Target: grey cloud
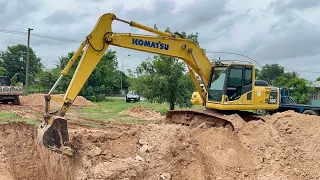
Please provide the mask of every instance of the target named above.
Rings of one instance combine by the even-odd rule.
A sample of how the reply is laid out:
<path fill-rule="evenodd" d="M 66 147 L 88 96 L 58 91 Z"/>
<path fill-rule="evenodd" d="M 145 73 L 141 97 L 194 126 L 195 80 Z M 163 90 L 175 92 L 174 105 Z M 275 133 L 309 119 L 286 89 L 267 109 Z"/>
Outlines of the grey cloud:
<path fill-rule="evenodd" d="M 254 56 L 260 59 L 270 59 L 270 61 L 274 61 L 278 60 L 282 58 L 294 58 L 298 57 L 309 56 L 319 54 L 320 34 L 320 30 L 318 26 L 307 21 L 302 19 L 299 19 L 290 24 L 282 25 L 286 24 L 281 21 L 274 25 L 272 27 L 267 35 L 263 37 L 256 37 L 252 42 L 257 48 L 251 51 Z"/>
<path fill-rule="evenodd" d="M 39 3 L 33 3 L 29 1 L 23 0 L 7 0 L 9 1 L 1 2 L 0 3 L 0 21 L 2 25 L 2 26 L 7 27 L 5 26 L 10 26 L 13 22 L 18 21 L 22 22 L 26 19 L 27 19 L 29 14 L 37 10 L 41 4 Z"/>
<path fill-rule="evenodd" d="M 306 9 L 318 6 L 320 5 L 320 1 L 318 0 L 293 0 L 288 3 L 288 4 L 282 6 L 285 7 L 289 9 Z"/>
<path fill-rule="evenodd" d="M 139 22 L 143 24 L 148 24 L 148 26 L 153 26 L 153 24 L 157 24 L 157 26 L 160 30 L 164 30 L 169 27 L 172 31 L 185 31 L 192 30 L 196 29 L 201 26 L 215 21 L 219 18 L 228 13 L 225 9 L 226 1 L 222 0 L 205 0 L 200 3 L 195 2 L 188 5 L 178 12 L 174 13 L 170 12 L 176 7 L 173 1 L 164 0 L 166 1 L 158 1 L 154 4 L 155 9 L 149 10 L 147 9 L 137 8 L 130 10 L 124 10 L 120 13 L 126 17 Z"/>
<path fill-rule="evenodd" d="M 199 37 L 199 41 L 203 44 L 211 44 L 215 42 L 213 41 L 220 38 L 223 36 L 229 36 L 230 34 L 230 29 L 231 31 L 233 27 L 239 23 L 242 23 L 248 20 L 249 18 L 248 14 L 246 13 L 241 13 L 239 14 L 230 14 L 220 18 L 220 19 L 215 22 L 211 24 L 208 24 L 209 27 L 206 26 L 200 30 L 198 31 L 202 32 L 206 32 L 204 36 Z"/>
<path fill-rule="evenodd" d="M 42 20 L 46 23 L 50 25 L 63 24 L 67 24 L 71 23 L 72 24 L 81 19 L 87 15 L 89 14 L 87 13 L 79 13 L 79 11 L 72 11 L 62 10 L 58 10 L 53 13 L 49 15 L 45 18 Z"/>
<path fill-rule="evenodd" d="M 4 15 L 6 11 L 5 11 L 8 4 L 8 1 L 3 1 L 5 2 L 0 2 L 0 15 Z"/>
<path fill-rule="evenodd" d="M 77 2 L 103 2 L 105 0 L 74 0 Z"/>
<path fill-rule="evenodd" d="M 270 3 L 270 7 L 268 8 L 272 8 L 276 14 L 283 14 L 293 10 L 304 10 L 309 8 L 316 7 L 320 5 L 320 1 L 318 0 L 292 0 L 286 3 L 284 0 L 278 0 L 274 2 L 272 2 Z"/>
<path fill-rule="evenodd" d="M 319 67 L 315 65 L 318 64 L 318 61 L 320 57 L 320 55 L 316 55 L 312 56 L 313 55 L 309 56 L 299 57 L 292 58 L 280 59 L 276 62 L 285 68 L 285 71 L 290 72 L 295 71 L 299 73 L 300 75 L 300 77 L 305 78 L 312 81 L 316 80 L 317 77 L 319 77 Z M 270 62 L 271 61 L 263 61 L 263 63 L 270 63 Z M 271 62 L 272 63 L 274 63 L 275 62 Z"/>
<path fill-rule="evenodd" d="M 79 40 L 79 43 L 71 43 L 40 38 L 31 36 L 31 45 L 39 56 L 57 57 L 67 54 L 67 52 L 76 50 L 86 35 L 91 32 L 99 16 L 91 10 L 99 7 L 99 11 L 114 12 L 119 18 L 140 23 L 152 27 L 155 23 L 160 30 L 169 28 L 173 31 L 185 31 L 189 33 L 199 32 L 199 39 L 201 47 L 209 51 L 223 51 L 240 53 L 253 58 L 263 65 L 263 63 L 280 63 L 281 65 L 288 64 L 288 68 L 294 69 L 291 62 L 305 62 L 320 56 L 319 49 L 317 46 L 320 42 L 320 30 L 316 25 L 296 16 L 294 11 L 300 11 L 320 4 L 320 1 L 311 0 L 301 3 L 296 0 L 294 0 L 286 4 L 282 1 L 278 1 L 270 5 L 268 8 L 257 11 L 254 7 L 249 7 L 241 12 L 236 9 L 231 12 L 227 9 L 227 1 L 221 0 L 211 0 L 195 1 L 184 7 L 179 11 L 175 13 L 171 12 L 176 6 L 174 1 L 164 0 L 155 2 L 153 7 L 141 7 L 128 10 L 124 8 L 126 4 L 119 3 L 117 7 L 100 7 L 102 3 L 97 0 L 76 0 L 78 5 L 88 4 L 92 8 L 87 10 L 82 8 L 81 12 L 79 11 L 65 11 L 57 9 L 50 15 L 51 7 L 45 6 L 41 10 L 49 10 L 42 15 L 43 11 L 36 11 L 40 7 L 34 7 L 35 2 L 25 1 L 21 1 L 18 5 L 18 0 L 12 1 L 0 2 L 0 21 L 8 23 L 15 22 L 16 27 L 11 28 L 24 29 L 30 26 L 35 29 L 33 33 L 40 32 L 69 38 Z M 147 57 L 152 57 L 154 54 L 144 53 L 128 49 L 109 47 L 112 49 L 116 49 L 119 61 L 130 52 L 132 56 L 124 60 L 124 65 L 133 68 Z M 26 43 L 26 36 L 14 35 L 15 38 L 3 38 L 0 40 L 1 44 L 1 50 L 8 45 L 13 45 L 19 43 Z M 114 32 L 124 32 L 141 33 L 136 29 L 122 23 L 116 23 L 113 27 Z M 209 58 L 217 57 L 246 60 L 247 59 L 225 54 L 209 54 Z M 242 26 L 251 30 L 244 33 L 244 38 L 234 36 L 237 34 L 242 35 L 237 30 Z M 269 17 L 279 19 L 276 23 L 270 24 Z M 298 68 L 308 69 L 309 65 L 306 63 Z M 50 66 L 51 57 L 43 60 Z M 34 19 L 30 16 L 33 12 L 39 13 Z M 261 28 L 249 28 L 255 24 L 261 26 Z M 263 31 L 259 33 L 263 27 L 268 32 Z M 31 9 L 26 7 L 32 4 Z M 19 18 L 13 17 L 17 14 Z M 271 14 L 273 10 L 276 14 Z M 264 21 L 266 16 L 266 24 Z M 14 9 L 13 13 L 10 12 Z"/>

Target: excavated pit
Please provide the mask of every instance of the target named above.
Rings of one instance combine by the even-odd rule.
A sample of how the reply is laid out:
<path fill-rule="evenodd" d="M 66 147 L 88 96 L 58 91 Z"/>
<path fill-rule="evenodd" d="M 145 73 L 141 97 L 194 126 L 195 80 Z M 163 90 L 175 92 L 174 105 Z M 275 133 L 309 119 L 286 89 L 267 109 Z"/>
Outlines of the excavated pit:
<path fill-rule="evenodd" d="M 19 123 L 0 125 L 0 179 L 84 179 L 139 180 L 171 180 L 242 179 L 320 179 L 320 173 L 320 121 L 319 117 L 294 113 L 290 112 L 279 113 L 265 118 L 266 122 L 254 121 L 242 124 L 241 128 L 236 133 L 220 128 L 192 128 L 171 124 L 155 124 L 128 126 L 123 126 L 101 129 L 76 126 L 70 127 L 70 136 L 79 151 L 75 158 L 68 158 L 45 149 L 35 142 L 36 128 L 32 126 Z"/>
<path fill-rule="evenodd" d="M 0 135 L 1 139 L 0 146 L 0 180 L 6 179 L 10 180 L 17 179 L 74 179 L 74 168 L 76 164 L 74 160 L 59 156 L 59 155 L 49 152 L 41 146 L 39 146 L 35 140 L 36 135 L 36 131 L 35 127 L 21 123 L 10 123 L 8 124 L 0 125 Z"/>

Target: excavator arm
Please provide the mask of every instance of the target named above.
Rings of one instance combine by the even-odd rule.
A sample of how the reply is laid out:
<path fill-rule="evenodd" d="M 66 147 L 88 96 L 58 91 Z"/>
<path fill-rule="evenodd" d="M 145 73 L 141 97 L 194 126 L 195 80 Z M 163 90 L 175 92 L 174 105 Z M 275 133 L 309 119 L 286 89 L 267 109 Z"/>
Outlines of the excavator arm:
<path fill-rule="evenodd" d="M 69 140 L 66 120 L 62 118 L 66 113 L 78 95 L 83 86 L 107 49 L 111 45 L 140 51 L 147 52 L 169 56 L 176 57 L 186 62 L 192 79 L 198 92 L 201 92 L 201 97 L 204 103 L 207 90 L 206 85 L 203 92 L 196 78 L 195 74 L 199 75 L 203 84 L 208 84 L 212 64 L 203 51 L 196 43 L 190 40 L 181 38 L 137 23 L 132 21 L 130 22 L 117 18 L 114 14 L 109 13 L 101 16 L 95 26 L 91 33 L 87 36 L 61 73 L 61 75 L 47 95 L 45 95 L 45 109 L 44 122 L 40 125 L 39 130 L 40 139 L 46 147 L 56 152 L 74 156 L 74 152 L 69 145 Z M 63 78 L 68 72 L 82 51 L 84 51 L 82 56 L 67 90 L 63 98 L 59 98 L 52 96 L 53 92 Z M 148 35 L 140 35 L 128 33 L 116 33 L 112 31 L 112 23 L 116 20 L 122 22 L 134 27 L 156 34 L 156 36 Z M 50 100 L 54 100 L 62 102 L 61 108 L 54 112 L 50 112 Z"/>

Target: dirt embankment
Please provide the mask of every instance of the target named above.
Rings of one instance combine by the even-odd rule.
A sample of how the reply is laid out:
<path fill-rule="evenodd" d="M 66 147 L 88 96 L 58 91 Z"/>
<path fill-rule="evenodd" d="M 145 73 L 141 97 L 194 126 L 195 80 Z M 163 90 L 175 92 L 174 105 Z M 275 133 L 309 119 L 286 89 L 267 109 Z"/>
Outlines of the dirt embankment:
<path fill-rule="evenodd" d="M 36 93 L 34 94 L 30 94 L 27 96 L 23 96 L 21 99 L 21 104 L 24 106 L 44 106 L 45 104 L 44 94 Z M 77 96 L 73 104 L 71 105 L 76 106 L 95 106 L 95 104 L 81 96 Z M 54 107 L 62 105 L 61 104 L 61 102 L 52 100 L 50 101 L 50 105 Z M 54 98 L 55 97 L 63 98 L 65 96 L 61 94 L 53 94 Z"/>
<path fill-rule="evenodd" d="M 292 112 L 284 112 L 265 118 L 266 122 L 259 121 L 244 123 L 237 133 L 233 133 L 225 129 L 212 128 L 208 129 L 198 128 L 189 128 L 184 126 L 169 124 L 152 124 L 141 126 L 129 126 L 104 129 L 84 129 L 79 127 L 70 129 L 70 137 L 78 149 L 78 154 L 73 160 L 50 152 L 35 144 L 34 139 L 35 129 L 26 125 L 18 124 L 0 125 L 1 138 L 0 147 L 1 162 L 0 171 L 0 177 L 8 177 L 14 179 L 92 179 L 131 180 L 182 180 L 186 179 L 190 180 L 223 179 L 320 179 L 320 135 L 319 131 L 320 125 L 319 117 L 300 114 Z"/>
<path fill-rule="evenodd" d="M 34 127 L 25 124 L 19 123 L 9 123 L 11 124 L 0 125 L 0 135 L 1 139 L 0 144 L 0 179 L 16 180 L 17 179 L 63 179 L 73 179 L 74 177 L 73 169 L 75 166 L 74 160 L 69 159 L 49 152 L 41 146 L 35 141 L 36 132 Z"/>
<path fill-rule="evenodd" d="M 126 114 L 130 115 L 134 117 L 150 120 L 158 120 L 163 118 L 159 112 L 149 109 L 141 105 L 138 106 L 134 106 L 120 113 L 122 114 Z"/>

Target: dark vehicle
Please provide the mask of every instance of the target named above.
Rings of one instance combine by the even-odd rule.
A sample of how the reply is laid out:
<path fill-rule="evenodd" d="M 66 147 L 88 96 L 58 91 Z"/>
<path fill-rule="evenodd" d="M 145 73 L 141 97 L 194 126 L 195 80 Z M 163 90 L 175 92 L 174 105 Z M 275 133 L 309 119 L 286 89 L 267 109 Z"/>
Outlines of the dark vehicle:
<path fill-rule="evenodd" d="M 297 104 L 290 95 L 289 93 L 289 89 L 285 87 L 281 87 L 280 90 L 281 100 L 280 98 L 280 103 L 279 108 L 274 112 L 283 112 L 289 110 L 293 110 L 296 112 L 304 114 L 314 115 L 319 116 L 320 114 L 320 106 L 307 105 L 301 104 Z"/>
<path fill-rule="evenodd" d="M 21 86 L 12 86 L 9 77 L 4 76 L 0 76 L 0 103 L 6 104 L 11 103 L 14 105 L 20 105 L 20 95 L 22 95 L 23 91 L 23 87 Z"/>
<path fill-rule="evenodd" d="M 130 90 L 126 96 L 126 102 L 135 101 L 140 101 L 140 96 L 135 93 L 136 92 L 131 91 Z"/>
<path fill-rule="evenodd" d="M 289 88 L 284 87 L 280 87 L 279 89 L 280 93 L 280 101 L 278 109 L 266 111 L 267 110 L 255 110 L 254 112 L 257 114 L 263 115 L 276 113 L 278 112 L 282 112 L 290 110 L 292 110 L 298 113 L 313 115 L 319 116 L 320 114 L 320 107 L 311 105 L 297 104 L 291 96 L 290 98 L 290 95 Z M 268 84 L 267 81 L 261 80 L 255 80 L 255 86 L 272 86 Z"/>

